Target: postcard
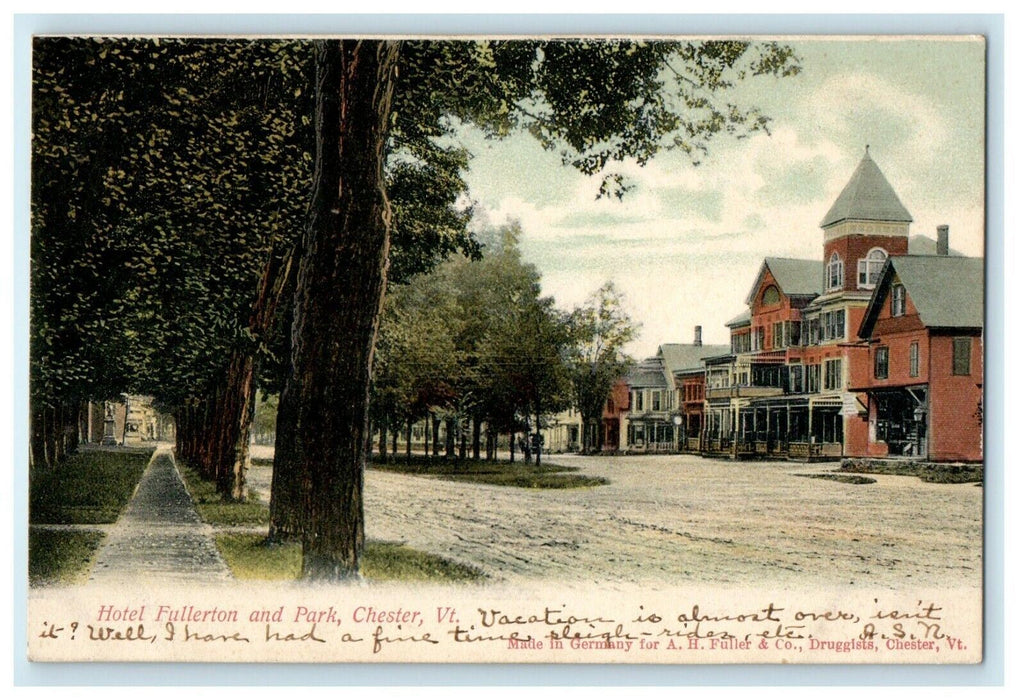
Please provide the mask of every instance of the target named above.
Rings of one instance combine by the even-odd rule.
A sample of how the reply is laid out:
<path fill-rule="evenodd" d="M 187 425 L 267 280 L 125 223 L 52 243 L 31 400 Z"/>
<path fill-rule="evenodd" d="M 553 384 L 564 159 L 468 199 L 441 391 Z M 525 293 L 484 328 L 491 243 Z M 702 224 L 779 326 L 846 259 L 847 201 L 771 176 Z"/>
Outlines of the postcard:
<path fill-rule="evenodd" d="M 709 664 L 979 664 L 983 650 L 985 119 L 986 38 L 978 36 L 264 37 L 34 36 L 32 67 L 28 659 L 37 661 Z"/>

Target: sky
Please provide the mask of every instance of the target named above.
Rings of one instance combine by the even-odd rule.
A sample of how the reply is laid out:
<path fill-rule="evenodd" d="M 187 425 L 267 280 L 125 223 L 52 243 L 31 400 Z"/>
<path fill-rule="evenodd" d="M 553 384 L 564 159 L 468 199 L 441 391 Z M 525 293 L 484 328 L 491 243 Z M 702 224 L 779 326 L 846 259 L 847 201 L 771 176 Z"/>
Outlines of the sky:
<path fill-rule="evenodd" d="M 659 154 L 643 168 L 631 163 L 620 167 L 634 187 L 621 201 L 595 198 L 600 182 L 561 165 L 558 153 L 546 152 L 525 133 L 496 143 L 467 128 L 459 138 L 474 155 L 467 181 L 478 212 L 493 225 L 517 219 L 523 227 L 523 256 L 541 271 L 543 291 L 568 310 L 609 279 L 624 293 L 627 311 L 642 328 L 628 350 L 637 358 L 653 355 L 662 342 L 692 342 L 695 326 L 702 325 L 704 343 L 728 343 L 726 321 L 745 309 L 745 299 L 764 256 L 822 259 L 822 232 L 818 225 L 864 155 L 865 145 L 913 218 L 911 234 L 935 238 L 936 225 L 950 225 L 950 247 L 967 255 L 984 255 L 985 46 L 981 41 L 932 38 L 787 40 L 801 57 L 802 72 L 796 77 L 755 81 L 738 87 L 737 98 L 759 106 L 771 117 L 770 132 L 741 140 L 719 137 L 699 167 L 676 151 Z"/>

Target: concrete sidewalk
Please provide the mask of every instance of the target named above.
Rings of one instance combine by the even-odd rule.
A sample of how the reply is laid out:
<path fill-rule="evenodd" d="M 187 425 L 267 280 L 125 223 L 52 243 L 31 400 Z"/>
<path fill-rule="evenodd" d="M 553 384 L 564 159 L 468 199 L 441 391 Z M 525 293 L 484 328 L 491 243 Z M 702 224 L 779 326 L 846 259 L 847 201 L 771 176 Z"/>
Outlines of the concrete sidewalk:
<path fill-rule="evenodd" d="M 126 510 L 110 530 L 100 550 L 89 582 L 107 585 L 121 585 L 134 582 L 158 584 L 171 583 L 208 584 L 231 580 L 230 571 L 215 547 L 212 528 L 202 522 L 176 468 L 170 446 L 161 446 L 154 453 Z"/>

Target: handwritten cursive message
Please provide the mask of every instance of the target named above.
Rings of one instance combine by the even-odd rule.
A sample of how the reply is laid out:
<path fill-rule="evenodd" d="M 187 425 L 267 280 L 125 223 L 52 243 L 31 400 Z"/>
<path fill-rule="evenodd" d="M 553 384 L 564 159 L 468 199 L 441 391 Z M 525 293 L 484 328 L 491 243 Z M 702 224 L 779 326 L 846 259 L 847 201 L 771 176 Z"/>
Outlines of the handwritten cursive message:
<path fill-rule="evenodd" d="M 624 605 L 603 605 L 593 601 L 456 601 L 428 606 L 423 599 L 346 601 L 352 590 L 335 600 L 313 600 L 244 607 L 217 600 L 200 602 L 101 600 L 71 616 L 62 616 L 58 606 L 49 605 L 30 631 L 32 651 L 43 658 L 141 658 L 251 660 L 507 661 L 548 662 L 704 663 L 722 661 L 753 663 L 834 661 L 848 663 L 970 663 L 981 655 L 978 624 L 942 599 L 876 595 L 848 599 L 843 604 L 769 597 L 737 604 L 698 598 L 647 600 Z"/>

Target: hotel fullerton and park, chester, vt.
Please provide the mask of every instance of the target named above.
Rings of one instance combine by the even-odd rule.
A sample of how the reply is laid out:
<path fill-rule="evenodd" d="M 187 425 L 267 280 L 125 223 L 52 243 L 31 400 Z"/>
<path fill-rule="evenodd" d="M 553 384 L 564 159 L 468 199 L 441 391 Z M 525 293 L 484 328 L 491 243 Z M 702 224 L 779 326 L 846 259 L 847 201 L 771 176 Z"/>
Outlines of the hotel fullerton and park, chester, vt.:
<path fill-rule="evenodd" d="M 699 326 L 692 344 L 662 344 L 656 356 L 638 363 L 614 388 L 603 415 L 601 443 L 607 451 L 685 451 L 720 457 L 812 460 L 850 458 L 900 458 L 940 462 L 978 462 L 982 460 L 983 316 L 984 260 L 965 257 L 949 249 L 947 226 L 939 226 L 936 240 L 909 234 L 911 216 L 867 150 L 865 155 L 821 223 L 824 238 L 821 260 L 765 258 L 746 297 L 747 310 L 727 322 L 731 338 L 730 346 L 702 345 Z"/>

